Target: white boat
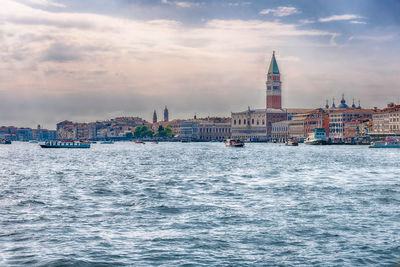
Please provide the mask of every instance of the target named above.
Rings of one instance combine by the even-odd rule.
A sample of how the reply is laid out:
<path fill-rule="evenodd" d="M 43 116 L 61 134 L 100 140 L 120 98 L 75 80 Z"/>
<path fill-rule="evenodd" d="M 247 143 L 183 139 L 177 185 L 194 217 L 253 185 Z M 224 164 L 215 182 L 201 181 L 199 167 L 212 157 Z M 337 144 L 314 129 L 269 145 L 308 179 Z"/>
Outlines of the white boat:
<path fill-rule="evenodd" d="M 400 138 L 398 137 L 392 137 L 390 138 L 385 139 L 387 140 L 383 140 L 372 142 L 369 148 L 400 148 Z"/>
<path fill-rule="evenodd" d="M 101 144 L 114 144 L 114 142 L 112 141 L 102 141 Z"/>
<path fill-rule="evenodd" d="M 296 139 L 288 139 L 286 142 L 286 146 L 298 146 L 298 143 Z"/>
<path fill-rule="evenodd" d="M 77 141 L 47 141 L 43 144 L 41 144 L 39 145 L 43 148 L 90 148 L 90 143 Z"/>
<path fill-rule="evenodd" d="M 236 139 L 238 140 L 232 139 L 227 139 L 225 144 L 227 145 L 225 146 L 232 147 L 244 147 L 244 142 L 240 140 Z"/>
<path fill-rule="evenodd" d="M 325 130 L 324 128 L 315 128 L 313 132 L 309 133 L 307 138 L 304 140 L 304 144 L 313 145 L 323 145 L 327 144 L 327 140 Z"/>

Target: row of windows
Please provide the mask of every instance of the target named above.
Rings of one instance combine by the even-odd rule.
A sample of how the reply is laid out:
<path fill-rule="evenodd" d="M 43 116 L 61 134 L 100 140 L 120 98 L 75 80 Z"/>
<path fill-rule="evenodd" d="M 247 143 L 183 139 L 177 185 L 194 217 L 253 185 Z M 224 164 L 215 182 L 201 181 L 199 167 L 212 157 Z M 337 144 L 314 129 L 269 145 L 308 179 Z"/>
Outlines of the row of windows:
<path fill-rule="evenodd" d="M 239 125 L 241 125 L 242 123 L 241 119 L 240 118 L 237 122 L 237 120 L 234 120 L 234 125 L 236 125 L 238 121 L 238 126 Z M 250 121 L 245 119 L 243 121 L 243 125 L 250 125 Z M 252 126 L 253 125 L 255 124 L 255 120 L 253 118 L 251 121 Z M 256 125 L 260 125 L 260 121 L 258 119 L 256 122 Z M 265 125 L 265 120 L 262 120 L 262 125 Z"/>
<path fill-rule="evenodd" d="M 285 118 L 285 114 L 268 114 L 268 116 L 266 117 L 271 118 Z"/>
<path fill-rule="evenodd" d="M 200 133 L 226 133 L 230 132 L 230 128 L 200 128 Z"/>

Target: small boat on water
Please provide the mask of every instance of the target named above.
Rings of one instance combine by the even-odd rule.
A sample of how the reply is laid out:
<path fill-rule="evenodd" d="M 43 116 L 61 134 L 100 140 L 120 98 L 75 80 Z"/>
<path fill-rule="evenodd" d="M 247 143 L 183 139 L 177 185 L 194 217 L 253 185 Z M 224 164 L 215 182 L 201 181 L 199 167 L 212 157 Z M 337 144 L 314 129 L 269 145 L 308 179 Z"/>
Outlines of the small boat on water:
<path fill-rule="evenodd" d="M 286 146 L 298 146 L 298 143 L 296 139 L 288 139 L 286 142 Z"/>
<path fill-rule="evenodd" d="M 398 137 L 393 137 L 385 140 L 383 140 L 372 142 L 369 148 L 400 148 L 400 138 Z"/>
<path fill-rule="evenodd" d="M 78 141 L 47 141 L 43 144 L 41 144 L 39 145 L 43 148 L 90 148 L 90 143 Z"/>
<path fill-rule="evenodd" d="M 101 144 L 114 144 L 114 142 L 112 141 L 102 141 Z"/>
<path fill-rule="evenodd" d="M 156 141 L 153 141 L 152 144 L 158 144 L 160 142 Z"/>
<path fill-rule="evenodd" d="M 309 133 L 307 138 L 304 140 L 304 144 L 313 145 L 326 145 L 327 143 L 327 139 L 326 135 L 325 130 L 324 128 L 315 128 L 313 132 Z"/>
<path fill-rule="evenodd" d="M 226 146 L 231 147 L 244 147 L 244 142 L 238 139 L 227 139 L 225 143 Z"/>
<path fill-rule="evenodd" d="M 6 139 L 0 139 L 0 144 L 11 144 L 12 142 L 10 140 Z"/>
<path fill-rule="evenodd" d="M 145 144 L 145 142 L 138 140 L 134 142 L 137 144 Z"/>

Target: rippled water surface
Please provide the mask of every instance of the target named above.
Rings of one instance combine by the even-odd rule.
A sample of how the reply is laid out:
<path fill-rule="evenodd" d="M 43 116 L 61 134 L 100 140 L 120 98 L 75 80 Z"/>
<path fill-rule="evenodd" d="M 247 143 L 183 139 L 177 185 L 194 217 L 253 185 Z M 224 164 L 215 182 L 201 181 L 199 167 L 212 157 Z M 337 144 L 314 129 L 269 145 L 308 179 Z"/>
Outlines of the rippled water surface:
<path fill-rule="evenodd" d="M 0 146 L 0 266 L 56 266 L 65 265 L 88 266 L 133 266 L 153 265 L 176 266 L 236 265 L 329 266 L 390 266 L 400 262 L 400 149 L 369 149 L 363 146 L 310 146 L 288 147 L 277 144 L 247 144 L 245 148 L 229 148 L 220 143 L 167 143 L 151 144 L 117 143 L 113 145 L 94 144 L 90 150 L 41 149 L 38 144 L 16 143 Z"/>

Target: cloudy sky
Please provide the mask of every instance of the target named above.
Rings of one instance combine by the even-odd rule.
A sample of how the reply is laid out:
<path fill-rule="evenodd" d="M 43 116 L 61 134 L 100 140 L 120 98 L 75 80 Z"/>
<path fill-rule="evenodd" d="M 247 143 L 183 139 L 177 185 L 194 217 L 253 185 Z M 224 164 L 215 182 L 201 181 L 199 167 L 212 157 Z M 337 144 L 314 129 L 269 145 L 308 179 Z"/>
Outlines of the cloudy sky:
<path fill-rule="evenodd" d="M 231 111 L 239 111 L 249 107 L 265 108 L 265 70 L 275 49 L 283 81 L 283 107 L 318 107 L 324 105 L 326 99 L 339 98 L 343 92 L 348 102 L 360 99 L 363 107 L 384 106 L 390 101 L 398 102 L 400 98 L 400 0 L 357 0 L 316 1 L 203 0 L 199 1 L 171 0 L 1 0 L 0 21 L 0 125 L 33 126 L 37 124 L 54 129 L 56 122 L 66 119 L 80 122 L 107 119 L 117 116 L 141 116 L 150 121 L 154 108 L 160 115 L 165 105 L 169 107 L 172 118 L 187 118 L 193 116 L 229 116 Z"/>

